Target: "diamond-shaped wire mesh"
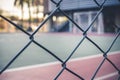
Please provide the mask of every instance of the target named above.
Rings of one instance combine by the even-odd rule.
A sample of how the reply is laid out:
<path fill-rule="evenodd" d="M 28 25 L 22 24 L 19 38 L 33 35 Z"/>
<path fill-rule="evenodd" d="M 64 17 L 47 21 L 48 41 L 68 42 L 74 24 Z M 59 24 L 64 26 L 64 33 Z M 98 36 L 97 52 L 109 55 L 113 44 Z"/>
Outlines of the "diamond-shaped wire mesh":
<path fill-rule="evenodd" d="M 67 61 L 68 63 L 70 59 L 78 48 L 83 42 L 84 40 L 88 40 L 91 43 L 97 48 L 99 49 L 99 52 L 100 50 L 102 54 L 103 52 L 103 58 L 101 62 L 99 62 L 98 68 L 96 70 L 93 75 L 92 77 L 91 75 L 91 80 L 93 80 L 96 76 L 100 69 L 106 61 L 110 63 L 116 70 L 118 72 L 119 76 L 118 80 L 120 80 L 120 70 L 114 63 L 114 62 L 109 59 L 108 56 L 107 56 L 110 51 L 112 47 L 116 41 L 120 34 L 120 27 L 119 27 L 115 24 L 113 22 L 113 26 L 117 28 L 118 30 L 118 34 L 117 32 L 115 39 L 111 42 L 113 43 L 109 43 L 111 44 L 107 49 L 105 52 L 96 42 L 95 42 L 91 39 L 90 38 L 87 34 L 89 29 L 90 29 L 100 14 L 100 12 L 101 14 L 104 8 L 104 4 L 105 4 L 107 0 L 101 0 L 103 1 L 99 3 L 99 1 L 97 0 L 93 0 L 96 5 L 97 5 L 99 10 L 98 11 L 98 12 L 94 18 L 91 23 L 87 28 L 88 29 L 84 30 L 72 19 L 61 9 L 60 5 L 63 0 L 60 0 L 56 2 L 55 0 L 51 0 L 52 3 L 56 5 L 56 7 L 49 15 L 38 27 L 35 31 L 31 34 L 24 30 L 19 26 L 15 24 L 15 23 L 1 15 L 0 16 L 2 18 L 10 23 L 20 30 L 24 33 L 29 36 L 29 42 L 27 43 L 26 44 L 17 54 L 18 55 L 15 55 L 13 59 L 10 61 L 9 62 L 0 72 L 1 75 L 16 59 L 17 59 L 24 51 L 27 47 L 31 45 L 31 43 L 34 43 L 35 44 L 47 52 L 49 53 L 47 54 L 49 54 L 58 60 L 61 64 L 62 69 L 60 71 L 57 75 L 56 73 L 56 78 L 55 76 L 54 80 L 57 80 L 60 76 L 65 70 L 72 74 L 73 75 L 77 77 L 81 80 L 84 80 L 84 77 L 78 74 L 72 70 L 67 67 Z M 58 56 L 50 50 L 45 47 L 39 43 L 34 39 L 34 36 L 43 25 L 54 15 L 57 11 L 67 17 L 69 21 L 75 25 L 82 33 L 83 34 L 83 38 L 81 39 L 77 45 L 66 59 L 67 60 L 63 60 Z"/>

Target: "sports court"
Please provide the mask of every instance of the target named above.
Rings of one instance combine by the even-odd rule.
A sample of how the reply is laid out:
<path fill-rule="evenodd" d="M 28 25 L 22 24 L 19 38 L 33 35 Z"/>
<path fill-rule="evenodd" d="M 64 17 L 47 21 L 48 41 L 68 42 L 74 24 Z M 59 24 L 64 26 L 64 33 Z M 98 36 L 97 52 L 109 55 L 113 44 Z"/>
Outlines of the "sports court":
<path fill-rule="evenodd" d="M 40 48 L 33 44 L 31 45 L 33 46 L 28 47 L 11 65 L 0 77 L 0 80 L 22 80 L 20 79 L 29 80 L 53 80 L 60 71 L 62 68 L 61 66 L 62 64 L 49 54 Z M 71 58 L 66 64 L 68 68 L 84 78 L 86 80 L 90 80 L 93 75 L 93 74 L 102 60 L 103 58 L 102 54 L 93 44 L 89 43 L 90 42 L 86 40 L 84 43 L 86 45 L 81 45 Z M 65 60 L 70 53 L 78 42 L 82 39 L 82 35 L 77 34 L 61 33 L 40 33 L 42 34 L 38 34 L 35 36 L 37 41 L 39 41 L 39 43 L 41 43 L 49 49 L 53 51 L 58 57 L 59 55 L 61 59 Z M 0 37 L 1 37 L 1 41 L 0 43 L 3 44 L 4 44 L 4 46 L 2 45 L 0 47 L 1 55 L 0 62 L 2 66 L 0 68 L 2 69 L 16 54 L 16 52 L 20 50 L 23 45 L 27 42 L 27 38 L 28 38 L 25 34 L 19 33 L 15 33 L 17 34 L 8 35 L 10 34 L 2 34 Z M 106 60 L 102 67 L 95 78 L 97 80 L 110 80 L 108 79 L 114 80 L 118 78 L 119 77 L 118 73 L 110 63 Z M 114 35 L 109 34 L 105 35 L 98 35 L 92 34 L 88 36 L 92 37 L 90 38 L 99 44 L 106 50 L 107 48 L 113 40 L 114 39 Z M 119 69 L 120 67 L 120 63 L 119 59 L 120 55 L 120 49 L 119 45 L 120 38 L 118 38 L 116 42 L 118 43 L 116 45 L 115 43 L 113 47 L 111 50 L 108 54 L 109 55 L 108 57 Z M 60 77 L 58 77 L 58 80 L 64 80 L 62 79 L 69 80 L 79 80 L 79 78 L 75 76 L 66 70 L 65 69 Z M 57 45 L 54 43 L 63 43 L 61 44 L 57 44 Z M 41 38 L 39 39 L 38 37 L 40 36 Z M 105 44 L 104 42 L 107 40 L 107 41 Z M 50 47 L 52 46 L 57 46 L 55 47 Z M 84 47 L 87 46 L 88 46 L 88 48 Z M 14 44 L 18 44 L 17 46 Z M 10 46 L 11 44 L 12 46 L 12 47 Z M 9 38 L 9 42 L 8 40 Z M 9 50 L 9 54 L 8 52 Z"/>
<path fill-rule="evenodd" d="M 50 0 L 53 5 L 54 3 L 54 8 L 45 20 L 42 21 L 37 28 L 33 32 L 29 32 L 25 30 L 8 18 L 2 15 L 0 15 L 1 18 L 20 30 L 20 32 L 14 33 L 0 33 L 0 80 L 120 80 L 120 27 L 113 21 L 110 25 L 114 26 L 116 30 L 116 32 L 112 33 L 89 33 L 90 30 L 92 30 L 94 24 L 98 19 L 102 12 L 103 12 L 105 4 L 109 5 L 108 4 L 107 0 L 102 0 L 102 2 L 95 0 L 91 1 L 97 6 L 97 12 L 94 16 L 92 20 L 89 21 L 89 25 L 87 26 L 82 26 L 82 27 L 78 24 L 76 20 L 72 19 L 67 13 L 62 10 L 61 4 L 64 4 L 61 2 L 66 0 L 58 0 L 57 2 L 53 0 Z M 49 20 L 58 12 L 65 16 L 71 24 L 75 26 L 80 32 L 81 33 L 72 33 L 62 32 L 64 33 L 50 32 L 46 33 L 38 32 L 48 20 Z M 84 30 L 83 27 L 87 27 Z"/>
<path fill-rule="evenodd" d="M 56 75 L 61 69 L 61 64 L 58 62 L 52 62 L 43 64 L 29 66 L 18 68 L 10 69 L 6 71 L 5 72 L 5 73 L 1 75 L 0 80 L 22 80 L 20 79 L 29 80 L 53 80 Z M 90 56 L 86 57 L 71 59 L 67 64 L 67 67 L 75 72 L 79 75 L 83 76 L 85 80 L 90 80 L 91 78 L 91 77 L 101 61 L 102 61 L 102 57 L 99 53 L 99 55 Z M 117 80 L 117 79 L 119 76 L 118 72 L 112 67 L 110 63 L 106 61 L 102 67 L 101 68 L 99 73 L 97 73 L 97 75 L 94 80 Z M 65 70 L 62 75 L 57 79 L 60 80 L 78 80 L 80 79 L 76 77 L 67 71 Z M 110 53 L 110 56 L 109 54 L 108 58 L 113 61 L 116 66 L 117 64 L 117 67 L 120 67 L 120 61 L 118 59 L 120 56 L 120 52 L 112 52 L 114 53 Z M 88 64 L 85 64 L 86 63 Z"/>

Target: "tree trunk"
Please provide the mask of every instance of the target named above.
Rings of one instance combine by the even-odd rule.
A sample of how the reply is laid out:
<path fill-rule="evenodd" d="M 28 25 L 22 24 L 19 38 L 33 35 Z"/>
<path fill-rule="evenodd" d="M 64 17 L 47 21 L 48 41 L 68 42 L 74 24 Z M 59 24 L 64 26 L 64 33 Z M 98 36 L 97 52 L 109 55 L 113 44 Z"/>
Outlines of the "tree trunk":
<path fill-rule="evenodd" d="M 22 18 L 21 19 L 21 25 L 23 28 L 23 17 L 24 11 L 23 10 L 23 6 L 21 6 L 21 14 Z"/>
<path fill-rule="evenodd" d="M 31 15 L 30 4 L 30 0 L 28 2 L 28 6 L 29 12 L 28 10 L 29 14 L 29 24 L 28 31 L 32 31 L 31 24 Z"/>

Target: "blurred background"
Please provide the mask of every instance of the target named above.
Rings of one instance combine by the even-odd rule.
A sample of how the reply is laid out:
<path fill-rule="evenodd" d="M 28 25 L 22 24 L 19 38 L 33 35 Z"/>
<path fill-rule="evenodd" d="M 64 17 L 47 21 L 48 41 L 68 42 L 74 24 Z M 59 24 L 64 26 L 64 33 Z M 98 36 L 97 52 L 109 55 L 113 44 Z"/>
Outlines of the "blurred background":
<path fill-rule="evenodd" d="M 43 45 L 54 53 L 62 59 L 66 59 L 70 54 L 79 42 L 79 41 L 83 39 L 82 31 L 77 28 L 70 20 L 58 10 L 49 20 L 43 25 L 34 37 L 35 40 L 39 43 Z M 0 15 L 2 15 L 15 23 L 25 30 L 29 32 L 31 32 L 35 31 L 38 27 L 49 15 L 56 7 L 56 5 L 49 0 L 0 0 Z M 118 28 L 116 28 L 113 24 L 120 26 L 120 1 L 118 0 L 107 0 L 105 4 L 104 3 L 104 8 L 91 27 L 87 33 L 88 33 L 88 37 L 96 43 L 105 51 L 108 49 L 112 42 L 115 38 L 115 34 L 118 32 Z M 0 69 L 2 69 L 30 40 L 28 36 L 23 33 L 18 29 L 0 17 Z M 98 13 L 100 8 L 98 6 L 94 1 L 95 0 L 63 0 L 63 1 L 60 5 L 61 10 L 62 10 L 84 30 L 86 30 Z M 12 65 L 11 67 L 17 67 L 29 65 L 37 64 L 54 61 L 56 60 L 55 58 L 39 47 L 32 43 L 23 53 Z M 94 55 L 101 53 L 99 49 L 94 46 L 91 42 L 86 39 L 85 39 L 81 45 L 76 51 L 72 58 Z M 111 52 L 113 52 L 120 51 L 120 36 L 116 41 L 116 42 L 110 51 Z M 97 0 L 101 5 L 102 1 L 101 0 Z M 61 34 L 58 33 L 61 32 L 65 32 Z M 60 0 L 54 0 L 57 2 Z"/>
<path fill-rule="evenodd" d="M 8 0 L 10 1 L 5 0 L 1 0 L 0 3 L 0 14 L 8 18 L 20 26 L 25 30 L 29 31 L 33 31 L 40 25 L 43 20 L 47 18 L 50 13 L 55 9 L 55 4 L 54 4 L 49 0 Z M 94 1 L 86 0 L 84 1 L 80 0 L 76 1 L 72 0 L 64 0 L 61 5 L 61 9 L 72 19 L 84 30 L 88 28 L 87 27 L 91 22 L 98 12 L 99 7 L 95 3 Z M 92 26 L 89 31 L 89 33 L 95 33 L 99 34 L 108 33 L 115 33 L 119 30 L 113 26 L 112 27 L 112 23 L 114 23 L 120 26 L 120 5 L 120 1 L 118 0 L 109 0 L 107 1 L 106 2 L 104 8 L 102 12 Z M 82 32 L 73 24 L 59 11 L 57 11 L 47 22 L 39 31 L 40 32 L 65 32 L 78 33 Z M 0 32 L 19 32 L 19 30 L 14 27 L 4 20 L 0 18 Z M 98 0 L 99 3 L 102 3 L 102 1 Z M 60 0 L 56 0 L 57 3 Z"/>

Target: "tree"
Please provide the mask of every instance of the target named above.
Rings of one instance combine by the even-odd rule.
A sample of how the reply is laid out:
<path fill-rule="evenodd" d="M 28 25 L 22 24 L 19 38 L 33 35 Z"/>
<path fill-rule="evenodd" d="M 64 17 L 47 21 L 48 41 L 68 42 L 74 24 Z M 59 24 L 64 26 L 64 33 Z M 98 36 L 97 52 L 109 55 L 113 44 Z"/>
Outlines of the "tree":
<path fill-rule="evenodd" d="M 14 3 L 14 5 L 21 6 L 21 10 L 22 18 L 22 24 L 23 22 L 23 15 L 24 11 L 23 10 L 25 2 L 26 3 L 28 7 L 29 19 L 29 27 L 27 28 L 31 28 L 31 15 L 30 6 L 32 2 L 32 0 L 15 0 Z"/>
<path fill-rule="evenodd" d="M 14 6 L 20 6 L 21 8 L 21 17 L 22 15 L 21 22 L 22 20 L 21 24 L 23 27 L 23 16 L 24 12 L 23 9 L 24 5 L 23 4 L 24 0 L 15 0 L 14 2 Z"/>
<path fill-rule="evenodd" d="M 40 0 L 32 0 L 32 6 L 36 8 L 35 14 L 36 12 L 36 19 L 38 23 L 39 17 L 38 19 L 39 7 L 41 4 Z"/>
<path fill-rule="evenodd" d="M 31 9 L 30 11 L 31 0 L 26 0 L 26 2 L 28 6 L 29 18 L 29 28 L 31 28 Z"/>

